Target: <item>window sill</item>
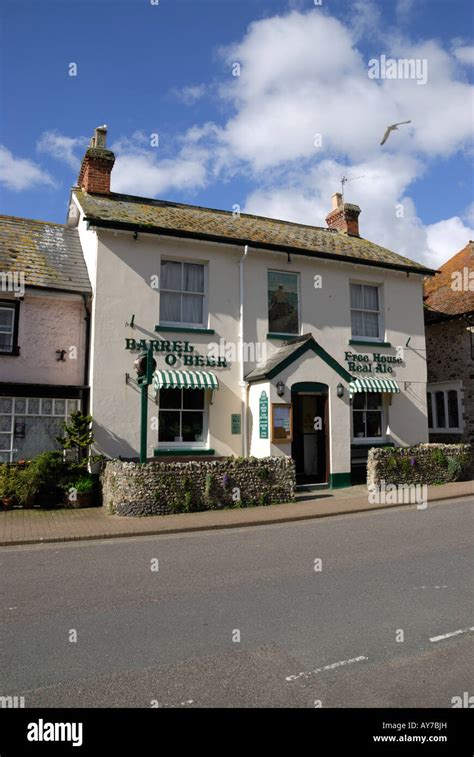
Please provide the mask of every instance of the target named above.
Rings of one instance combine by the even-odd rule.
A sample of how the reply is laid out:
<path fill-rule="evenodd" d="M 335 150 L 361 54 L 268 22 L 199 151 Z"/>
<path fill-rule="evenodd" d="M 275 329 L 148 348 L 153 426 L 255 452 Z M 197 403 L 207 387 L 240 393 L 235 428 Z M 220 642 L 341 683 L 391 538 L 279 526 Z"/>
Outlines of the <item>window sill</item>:
<path fill-rule="evenodd" d="M 6 356 L 10 357 L 15 356 L 19 356 L 20 354 L 20 348 L 21 347 L 17 346 L 10 351 L 0 351 L 0 357 Z"/>
<path fill-rule="evenodd" d="M 174 326 L 162 325 L 158 324 L 154 327 L 155 332 L 165 332 L 188 333 L 211 334 L 215 334 L 215 330 L 206 328 L 186 326 L 187 327 Z"/>
<path fill-rule="evenodd" d="M 392 346 L 390 342 L 385 342 L 368 340 L 360 339 L 349 339 L 348 342 L 349 345 L 366 345 L 374 347 L 390 347 Z"/>
<path fill-rule="evenodd" d="M 463 434 L 463 430 L 459 428 L 450 428 L 448 429 L 444 428 L 440 429 L 436 428 L 429 428 L 428 431 L 433 434 L 447 434 L 461 435 Z"/>
<path fill-rule="evenodd" d="M 287 334 L 269 332 L 265 335 L 267 339 L 283 340 L 293 339 L 296 338 L 300 335 L 298 334 Z"/>
<path fill-rule="evenodd" d="M 377 441 L 365 438 L 359 438 L 355 439 L 353 438 L 351 442 L 352 447 L 364 446 L 369 447 L 377 447 L 394 446 L 394 444 L 385 440 L 380 440 L 380 438 L 377 438 Z"/>
<path fill-rule="evenodd" d="M 206 449 L 200 448 L 163 448 L 159 447 L 154 449 L 154 456 L 200 456 L 205 455 L 210 456 L 215 454 L 215 450 L 210 448 Z"/>

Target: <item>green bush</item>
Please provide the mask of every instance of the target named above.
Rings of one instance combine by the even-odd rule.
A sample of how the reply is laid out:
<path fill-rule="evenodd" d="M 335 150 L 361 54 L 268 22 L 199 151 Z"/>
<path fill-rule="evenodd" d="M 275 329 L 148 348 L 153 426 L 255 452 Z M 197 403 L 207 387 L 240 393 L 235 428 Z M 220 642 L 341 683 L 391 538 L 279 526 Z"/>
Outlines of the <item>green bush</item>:
<path fill-rule="evenodd" d="M 77 479 L 71 481 L 68 488 L 74 488 L 78 494 L 88 494 L 93 492 L 94 486 L 94 481 L 92 476 L 87 476 L 83 475 L 83 476 Z"/>
<path fill-rule="evenodd" d="M 433 462 L 437 465 L 442 466 L 446 466 L 448 461 L 446 456 L 441 449 L 434 449 L 431 454 Z"/>

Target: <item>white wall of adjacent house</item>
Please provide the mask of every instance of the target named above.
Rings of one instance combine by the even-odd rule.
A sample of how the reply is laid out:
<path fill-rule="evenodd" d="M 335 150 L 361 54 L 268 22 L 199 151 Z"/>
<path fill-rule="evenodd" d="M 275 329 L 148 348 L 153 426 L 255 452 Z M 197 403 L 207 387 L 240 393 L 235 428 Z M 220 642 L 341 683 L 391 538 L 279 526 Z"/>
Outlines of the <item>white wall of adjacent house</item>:
<path fill-rule="evenodd" d="M 84 364 L 86 349 L 86 330 L 83 298 L 78 294 L 26 289 L 25 297 L 20 303 L 18 337 L 20 354 L 16 356 L 0 356 L 1 382 L 11 382 L 78 386 L 84 383 Z M 58 360 L 57 350 L 67 350 L 63 361 Z"/>
<path fill-rule="evenodd" d="M 100 229 L 97 236 L 80 221 L 79 229 L 94 292 L 91 368 L 92 407 L 98 449 L 111 456 L 132 457 L 138 455 L 140 435 L 140 391 L 134 382 L 125 383 L 126 372 L 134 377 L 133 362 L 137 354 L 125 349 L 126 339 L 186 341 L 205 358 L 211 344 L 223 340 L 226 345 L 236 345 L 227 367 L 210 368 L 218 375 L 220 387 L 213 395 L 203 448 L 213 448 L 218 455 L 242 455 L 242 437 L 231 430 L 231 415 L 241 413 L 238 355 L 239 313 L 239 262 L 244 249 L 240 246 L 182 239 L 139 233 L 135 240 L 132 233 Z M 366 354 L 371 362 L 374 353 L 393 356 L 399 347 L 404 360 L 393 367 L 393 373 L 371 375 L 394 378 L 401 390 L 400 394 L 385 398 L 384 411 L 385 434 L 382 440 L 405 445 L 427 441 L 426 372 L 421 276 L 361 265 L 293 255 L 288 263 L 286 254 L 250 249 L 244 264 L 244 341 L 247 345 L 245 374 L 280 347 L 283 342 L 269 338 L 267 278 L 269 270 L 297 273 L 299 293 L 299 334 L 312 333 L 319 344 L 339 363 L 351 372 L 346 353 Z M 350 469 L 351 413 L 347 383 L 319 357 L 310 353 L 301 360 L 289 366 L 277 378 L 249 390 L 249 437 L 251 455 L 289 454 L 289 444 L 273 444 L 259 438 L 255 430 L 258 420 L 258 394 L 266 383 L 271 402 L 290 402 L 292 384 L 298 381 L 322 382 L 329 386 L 331 472 L 346 472 Z M 213 329 L 216 333 L 154 331 L 160 317 L 160 291 L 151 284 L 160 273 L 161 259 L 205 264 L 206 286 L 204 327 Z M 390 343 L 391 348 L 377 344 L 351 345 L 350 282 L 379 286 L 381 309 L 381 340 Z M 148 455 L 152 456 L 158 441 L 156 422 L 158 408 L 150 386 Z M 278 379 L 285 383 L 285 396 L 277 398 L 275 386 Z M 159 368 L 167 368 L 163 352 L 154 354 Z M 346 390 L 342 398 L 336 397 L 336 387 L 341 381 Z M 315 287 L 315 275 L 321 276 L 321 287 Z M 175 368 L 186 368 L 179 361 Z"/>

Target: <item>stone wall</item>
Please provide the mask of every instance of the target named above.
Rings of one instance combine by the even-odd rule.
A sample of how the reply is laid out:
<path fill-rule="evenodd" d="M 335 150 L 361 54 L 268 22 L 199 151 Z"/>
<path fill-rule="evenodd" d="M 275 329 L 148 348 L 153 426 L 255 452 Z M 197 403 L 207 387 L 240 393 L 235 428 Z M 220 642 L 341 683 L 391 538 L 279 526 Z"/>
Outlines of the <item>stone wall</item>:
<path fill-rule="evenodd" d="M 266 458 L 223 458 L 216 461 L 150 462 L 142 465 L 135 462 L 109 461 L 105 464 L 101 479 L 102 485 L 103 503 L 112 513 L 129 516 L 140 516 L 236 507 L 245 507 L 294 501 L 295 471 L 293 460 L 285 457 Z"/>
<path fill-rule="evenodd" d="M 462 382 L 463 416 L 464 430 L 462 435 L 445 437 L 445 435 L 430 431 L 430 442 L 442 441 L 446 442 L 453 441 L 474 443 L 474 361 L 471 354 L 471 347 L 470 334 L 465 320 L 457 318 L 436 323 L 427 324 L 426 332 L 427 367 L 428 375 L 427 380 L 429 384 L 456 381 Z"/>
<path fill-rule="evenodd" d="M 458 480 L 469 480 L 474 477 L 474 447 L 469 444 L 423 444 L 418 446 L 403 448 L 372 448 L 369 452 L 367 470 L 367 485 L 379 486 L 382 481 L 386 484 L 400 485 L 405 484 L 440 484 Z"/>

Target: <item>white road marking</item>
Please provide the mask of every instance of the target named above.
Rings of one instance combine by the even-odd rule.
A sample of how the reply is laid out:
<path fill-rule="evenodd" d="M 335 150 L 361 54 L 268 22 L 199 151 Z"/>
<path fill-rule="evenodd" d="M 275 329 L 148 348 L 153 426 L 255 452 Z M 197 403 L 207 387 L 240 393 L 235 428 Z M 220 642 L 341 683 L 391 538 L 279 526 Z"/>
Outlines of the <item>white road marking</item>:
<path fill-rule="evenodd" d="M 334 669 L 345 665 L 354 663 L 360 661 L 367 660 L 368 658 L 364 656 L 358 656 L 358 657 L 347 660 L 337 662 L 312 671 L 302 672 L 296 675 L 286 677 L 286 681 L 291 682 L 296 680 L 302 677 L 309 677 L 318 673 Z"/>
<path fill-rule="evenodd" d="M 433 637 L 429 638 L 431 642 L 436 642 L 462 634 L 474 631 L 474 626 L 464 629 L 457 630 L 446 634 Z"/>
<path fill-rule="evenodd" d="M 420 586 L 416 586 L 412 588 L 415 590 L 420 589 L 435 589 L 448 588 L 448 585 L 439 585 L 429 586 L 424 585 Z"/>

